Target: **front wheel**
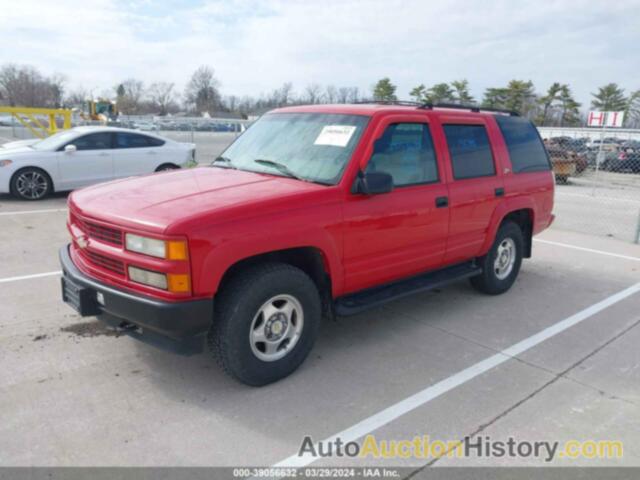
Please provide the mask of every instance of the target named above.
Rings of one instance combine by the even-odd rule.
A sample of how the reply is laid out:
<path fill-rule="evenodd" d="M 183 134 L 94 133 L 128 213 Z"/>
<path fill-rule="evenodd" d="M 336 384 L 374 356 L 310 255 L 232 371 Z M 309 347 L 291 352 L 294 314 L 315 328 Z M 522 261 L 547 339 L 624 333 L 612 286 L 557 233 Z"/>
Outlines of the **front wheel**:
<path fill-rule="evenodd" d="M 494 295 L 506 292 L 513 284 L 519 272 L 523 256 L 524 245 L 523 234 L 520 226 L 512 222 L 507 222 L 501 226 L 496 235 L 495 240 L 489 252 L 483 257 L 478 260 L 483 273 L 470 279 L 472 286 L 483 293 Z"/>
<path fill-rule="evenodd" d="M 52 182 L 48 174 L 42 170 L 37 168 L 25 168 L 15 173 L 11 179 L 10 188 L 13 195 L 20 199 L 32 201 L 45 198 L 52 190 Z"/>
<path fill-rule="evenodd" d="M 283 263 L 269 263 L 252 267 L 238 274 L 230 280 L 216 298 L 215 313 L 213 325 L 208 337 L 208 343 L 217 361 L 225 372 L 241 382 L 253 386 L 262 386 L 288 376 L 302 364 L 315 342 L 321 318 L 321 302 L 319 293 L 312 279 L 298 268 Z"/>

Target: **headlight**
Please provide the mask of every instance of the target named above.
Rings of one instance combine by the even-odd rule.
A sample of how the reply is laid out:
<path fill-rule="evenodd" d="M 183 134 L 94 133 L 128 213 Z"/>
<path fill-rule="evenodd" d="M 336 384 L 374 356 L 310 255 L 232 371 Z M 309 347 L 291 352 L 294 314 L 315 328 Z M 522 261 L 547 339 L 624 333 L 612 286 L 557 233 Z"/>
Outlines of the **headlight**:
<path fill-rule="evenodd" d="M 187 247 L 185 241 L 167 241 L 126 233 L 126 249 L 130 251 L 160 258 L 164 258 L 172 260 L 187 260 Z"/>
<path fill-rule="evenodd" d="M 128 269 L 129 277 L 132 281 L 146 285 L 166 290 L 167 288 L 167 278 L 165 274 L 150 271 L 131 266 L 129 266 Z"/>
<path fill-rule="evenodd" d="M 5 160 L 0 160 L 0 167 L 3 167 L 11 165 L 13 163 L 12 160 L 8 160 L 9 159 Z"/>

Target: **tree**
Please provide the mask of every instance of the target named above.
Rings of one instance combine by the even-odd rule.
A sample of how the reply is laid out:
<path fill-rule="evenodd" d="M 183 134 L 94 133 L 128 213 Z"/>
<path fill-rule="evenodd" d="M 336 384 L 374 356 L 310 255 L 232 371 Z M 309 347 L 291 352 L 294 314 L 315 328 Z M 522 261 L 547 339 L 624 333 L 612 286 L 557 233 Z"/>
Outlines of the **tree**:
<path fill-rule="evenodd" d="M 485 90 L 484 98 L 482 104 L 483 107 L 492 108 L 506 108 L 505 106 L 508 96 L 508 92 L 506 88 L 498 88 L 492 87 Z"/>
<path fill-rule="evenodd" d="M 322 93 L 322 88 L 319 84 L 315 83 L 310 83 L 305 89 L 304 101 L 309 104 L 321 103 Z"/>
<path fill-rule="evenodd" d="M 143 82 L 134 78 L 129 78 L 118 84 L 114 89 L 117 96 L 117 106 L 120 111 L 125 114 L 132 114 L 139 113 L 141 100 L 144 94 L 144 86 Z"/>
<path fill-rule="evenodd" d="M 558 82 L 554 82 L 549 88 L 547 92 L 544 96 L 540 97 L 539 102 L 542 106 L 543 110 L 541 114 L 537 119 L 537 123 L 541 125 L 545 125 L 549 113 L 551 109 L 554 104 L 559 98 L 562 89 L 562 85 Z"/>
<path fill-rule="evenodd" d="M 417 102 L 425 102 L 425 98 L 426 96 L 427 90 L 424 84 L 420 84 L 412 89 L 410 92 L 410 96 Z"/>
<path fill-rule="evenodd" d="M 442 103 L 450 103 L 454 101 L 454 92 L 452 88 L 446 83 L 439 83 L 434 85 L 426 91 L 426 93 L 423 100 L 427 103 L 435 104 Z"/>
<path fill-rule="evenodd" d="M 157 82 L 150 85 L 148 92 L 152 107 L 158 111 L 161 116 L 167 115 L 170 106 L 174 100 L 174 84 L 165 82 Z"/>
<path fill-rule="evenodd" d="M 633 128 L 637 128 L 638 125 L 640 125 L 640 90 L 635 90 L 637 91 L 631 93 L 628 100 L 625 117 L 626 119 L 625 121 L 629 127 Z"/>
<path fill-rule="evenodd" d="M 190 109 L 201 113 L 205 112 L 210 113 L 215 111 L 220 105 L 219 83 L 214 74 L 214 70 L 207 66 L 201 66 L 192 74 L 191 78 L 186 87 L 185 92 L 185 100 L 187 105 Z"/>
<path fill-rule="evenodd" d="M 563 84 L 560 90 L 559 99 L 561 112 L 560 117 L 560 126 L 571 125 L 577 125 L 580 120 L 580 116 L 579 107 L 582 105 L 574 99 L 569 86 L 567 84 Z"/>
<path fill-rule="evenodd" d="M 336 103 L 338 96 L 338 92 L 335 86 L 333 85 L 328 85 L 325 90 L 325 99 L 327 103 L 331 104 Z"/>
<path fill-rule="evenodd" d="M 468 105 L 475 104 L 475 100 L 469 91 L 468 82 L 465 78 L 461 80 L 451 82 L 451 86 L 453 89 L 453 98 L 454 102 L 464 105 Z"/>
<path fill-rule="evenodd" d="M 5 64 L 0 69 L 0 97 L 4 102 L 11 106 L 38 107 L 58 107 L 61 105 L 64 88 L 65 78 L 61 75 L 55 75 L 51 77 L 45 77 L 35 68 L 27 65 Z"/>
<path fill-rule="evenodd" d="M 488 108 L 500 108 L 514 111 L 524 116 L 528 116 L 535 111 L 537 104 L 536 96 L 534 90 L 532 81 L 511 80 L 507 87 L 493 88 L 486 89 L 483 101 L 482 106 Z"/>
<path fill-rule="evenodd" d="M 627 109 L 627 100 L 624 95 L 624 90 L 618 87 L 617 83 L 611 83 L 598 88 L 598 92 L 590 94 L 594 97 L 591 103 L 591 108 L 601 111 L 621 111 Z"/>
<path fill-rule="evenodd" d="M 396 101 L 397 99 L 395 94 L 396 86 L 392 84 L 389 78 L 385 77 L 378 81 L 375 85 L 373 89 L 373 94 L 374 100 L 379 101 Z"/>

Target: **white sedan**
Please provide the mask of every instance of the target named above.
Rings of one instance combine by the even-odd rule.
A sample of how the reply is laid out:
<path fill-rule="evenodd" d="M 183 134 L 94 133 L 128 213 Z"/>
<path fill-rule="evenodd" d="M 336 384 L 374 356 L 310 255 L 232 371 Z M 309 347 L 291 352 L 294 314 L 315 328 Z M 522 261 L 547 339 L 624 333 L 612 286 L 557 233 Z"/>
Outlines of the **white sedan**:
<path fill-rule="evenodd" d="M 137 175 L 183 167 L 195 159 L 195 145 L 191 143 L 181 143 L 152 134 L 122 128 L 84 126 L 64 131 L 34 143 L 9 144 L 7 148 L 0 148 L 0 193 L 11 193 L 20 199 L 31 200 L 41 199 L 54 191 L 66 191 L 101 182 Z"/>

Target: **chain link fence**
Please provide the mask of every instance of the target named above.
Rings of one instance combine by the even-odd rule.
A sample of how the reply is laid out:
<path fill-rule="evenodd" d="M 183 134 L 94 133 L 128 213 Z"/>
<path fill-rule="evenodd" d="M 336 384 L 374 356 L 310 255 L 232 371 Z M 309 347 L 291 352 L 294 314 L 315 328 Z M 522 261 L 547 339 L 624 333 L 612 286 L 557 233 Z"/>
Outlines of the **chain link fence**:
<path fill-rule="evenodd" d="M 540 127 L 540 131 L 552 161 L 557 183 L 555 202 L 556 226 L 559 228 L 612 237 L 627 241 L 640 242 L 640 130 L 561 129 Z"/>
<path fill-rule="evenodd" d="M 539 131 L 549 152 L 556 176 L 557 183 L 554 212 L 556 216 L 555 227 L 597 235 L 614 237 L 626 241 L 640 243 L 640 130 L 601 130 L 589 128 L 562 128 L 540 127 Z M 196 160 L 201 164 L 208 164 L 217 156 L 245 129 L 249 122 L 243 120 L 176 117 L 171 118 L 132 116 L 120 120 L 120 126 L 162 135 L 177 141 L 194 143 L 196 147 Z M 8 141 L 33 138 L 31 132 L 20 124 L 12 123 L 11 117 L 0 117 L 0 144 Z M 74 124 L 89 124 L 90 122 L 78 121 Z"/>

